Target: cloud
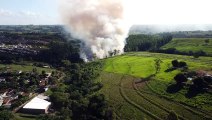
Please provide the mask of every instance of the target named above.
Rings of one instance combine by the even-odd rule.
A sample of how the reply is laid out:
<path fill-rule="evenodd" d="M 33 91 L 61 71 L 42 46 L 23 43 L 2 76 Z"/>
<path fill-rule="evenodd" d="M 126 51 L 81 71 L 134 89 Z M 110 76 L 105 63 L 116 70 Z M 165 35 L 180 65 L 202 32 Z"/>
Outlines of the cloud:
<path fill-rule="evenodd" d="M 8 10 L 2 9 L 0 9 L 0 16 L 7 17 L 24 17 L 33 18 L 46 17 L 47 18 L 51 16 L 47 15 L 41 13 L 30 11 L 16 11 L 16 12 Z"/>
<path fill-rule="evenodd" d="M 13 12 L 9 11 L 10 10 L 0 9 L 0 16 L 4 17 L 5 16 L 13 16 L 14 15 Z"/>
<path fill-rule="evenodd" d="M 0 24 L 3 25 L 18 25 L 16 24 L 20 25 L 33 24 L 58 24 L 58 19 L 52 16 L 45 14 L 41 13 L 28 10 L 22 11 L 13 11 L 5 9 L 0 9 L 0 17 L 1 15 Z"/>
<path fill-rule="evenodd" d="M 31 18 L 36 18 L 43 17 L 47 17 L 47 15 L 43 15 L 43 14 L 30 11 L 19 11 L 21 12 L 17 13 L 17 15 Z"/>

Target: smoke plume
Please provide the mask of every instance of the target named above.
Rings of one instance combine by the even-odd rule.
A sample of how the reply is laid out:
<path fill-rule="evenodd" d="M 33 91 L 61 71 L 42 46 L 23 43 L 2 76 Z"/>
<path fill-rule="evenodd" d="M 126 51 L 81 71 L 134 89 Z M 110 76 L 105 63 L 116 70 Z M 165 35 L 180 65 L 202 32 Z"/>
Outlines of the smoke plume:
<path fill-rule="evenodd" d="M 128 29 L 127 25 L 124 20 L 124 9 L 123 5 L 122 0 L 61 0 L 60 14 L 61 12 L 63 22 L 65 23 L 72 35 L 74 37 L 78 39 L 82 40 L 83 44 L 81 50 L 81 57 L 85 59 L 83 60 L 90 59 L 91 57 L 104 58 L 108 56 L 109 56 L 109 52 L 118 51 L 117 54 L 119 54 L 123 53 L 123 49 L 125 45 L 125 39 L 127 36 Z"/>

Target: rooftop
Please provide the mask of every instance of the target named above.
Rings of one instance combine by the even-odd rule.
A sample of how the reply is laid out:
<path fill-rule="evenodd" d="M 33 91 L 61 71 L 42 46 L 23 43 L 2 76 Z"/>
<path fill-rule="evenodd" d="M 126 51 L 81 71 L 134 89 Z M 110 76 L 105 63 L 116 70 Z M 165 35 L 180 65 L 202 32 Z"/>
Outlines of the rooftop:
<path fill-rule="evenodd" d="M 34 98 L 22 108 L 27 109 L 44 109 L 48 108 L 48 106 L 52 103 L 50 102 L 49 102 L 40 98 L 36 97 Z"/>

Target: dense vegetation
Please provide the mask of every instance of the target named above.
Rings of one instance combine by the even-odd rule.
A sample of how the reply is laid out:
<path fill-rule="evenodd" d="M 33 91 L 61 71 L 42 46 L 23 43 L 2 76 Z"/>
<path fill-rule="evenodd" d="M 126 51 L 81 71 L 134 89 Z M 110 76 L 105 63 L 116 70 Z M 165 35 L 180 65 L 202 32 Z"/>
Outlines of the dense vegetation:
<path fill-rule="evenodd" d="M 102 84 L 98 82 L 96 84 L 95 79 L 99 74 L 102 68 L 102 63 L 100 62 L 93 62 L 91 63 L 76 64 L 71 64 L 65 68 L 69 70 L 67 71 L 66 72 L 67 76 L 65 79 L 65 84 L 61 84 L 60 86 L 56 88 L 52 88 L 52 93 L 50 96 L 50 98 L 53 103 L 54 108 L 57 112 L 56 116 L 48 115 L 50 116 L 41 116 L 37 119 L 57 119 L 55 120 L 62 119 L 71 119 L 75 120 L 82 119 L 91 119 L 95 120 L 100 119 L 112 119 L 112 115 L 113 113 L 110 109 L 107 103 L 103 94 L 94 94 L 102 88 Z"/>
<path fill-rule="evenodd" d="M 127 38 L 126 42 L 127 42 L 125 47 L 125 51 L 127 52 L 134 51 L 141 51 L 154 50 L 158 50 L 159 48 L 167 43 L 172 40 L 172 38 L 171 34 L 167 34 L 155 35 L 146 35 L 141 34 L 137 35 L 131 35 Z"/>
<path fill-rule="evenodd" d="M 64 42 L 50 42 L 49 46 L 48 44 L 48 49 L 41 50 L 38 54 L 39 55 L 36 55 L 34 59 L 37 61 L 49 63 L 55 66 L 61 66 L 63 60 L 67 60 L 73 62 L 82 62 L 82 60 L 79 55 L 79 46 L 78 42 L 68 41 Z"/>

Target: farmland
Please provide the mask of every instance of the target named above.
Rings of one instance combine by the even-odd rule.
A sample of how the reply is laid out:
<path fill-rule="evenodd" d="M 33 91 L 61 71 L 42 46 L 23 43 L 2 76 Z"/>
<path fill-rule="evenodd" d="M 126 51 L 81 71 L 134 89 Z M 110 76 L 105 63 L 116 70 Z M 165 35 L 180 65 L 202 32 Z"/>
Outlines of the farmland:
<path fill-rule="evenodd" d="M 175 111 L 180 119 L 190 119 L 194 120 L 209 119 L 211 118 L 212 107 L 211 104 L 212 98 L 210 93 L 199 94 L 192 98 L 188 98 L 185 96 L 187 88 L 184 88 L 179 91 L 175 93 L 169 93 L 166 91 L 168 86 L 174 83 L 173 77 L 178 73 L 182 71 L 181 69 L 170 71 L 166 71 L 171 65 L 171 60 L 176 59 L 182 61 L 184 61 L 188 64 L 189 70 L 203 70 L 211 73 L 212 67 L 212 57 L 206 57 L 194 58 L 189 56 L 173 55 L 155 53 L 141 52 L 131 52 L 124 55 L 110 58 L 104 60 L 105 63 L 103 72 L 98 79 L 104 86 L 100 92 L 105 95 L 109 103 L 113 108 L 117 119 L 166 119 L 171 111 Z M 162 60 L 160 72 L 155 75 L 154 59 L 160 58 Z"/>
<path fill-rule="evenodd" d="M 177 48 L 175 49 L 181 52 L 186 52 L 188 53 L 189 51 L 196 52 L 201 50 L 210 55 L 212 55 L 212 39 L 206 38 L 175 38 L 167 44 L 161 47 L 162 49 L 175 48 Z"/>

